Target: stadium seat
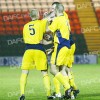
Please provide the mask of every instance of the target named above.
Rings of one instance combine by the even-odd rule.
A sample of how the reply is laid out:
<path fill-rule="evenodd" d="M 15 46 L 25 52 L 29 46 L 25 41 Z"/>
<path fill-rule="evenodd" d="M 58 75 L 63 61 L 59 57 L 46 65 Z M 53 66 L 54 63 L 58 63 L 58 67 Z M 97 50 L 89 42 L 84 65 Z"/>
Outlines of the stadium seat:
<path fill-rule="evenodd" d="M 4 24 L 2 19 L 0 22 L 0 26 Z"/>
<path fill-rule="evenodd" d="M 6 4 L 2 4 L 1 7 L 2 11 L 5 12 L 3 11 L 7 12 L 8 11 L 7 8 Z"/>
<path fill-rule="evenodd" d="M 19 30 L 18 26 L 12 26 L 13 32 L 15 34 L 19 34 Z"/>
<path fill-rule="evenodd" d="M 19 4 L 15 4 L 17 5 L 14 5 L 14 7 L 17 11 L 17 9 L 21 9 L 21 6 Z"/>
<path fill-rule="evenodd" d="M 71 27 L 71 33 L 75 33 L 75 29 L 74 25 L 72 26 Z"/>
<path fill-rule="evenodd" d="M 17 26 L 13 28 L 12 29 L 17 31 L 16 34 L 17 33 L 19 32 L 16 30 L 19 30 L 21 33 L 24 25 L 25 24 L 30 21 L 31 21 L 31 19 L 28 13 L 29 10 L 35 8 L 39 9 L 40 11 L 40 19 L 42 19 L 43 15 L 44 12 L 49 10 L 51 7 L 52 3 L 58 1 L 56 2 L 61 2 L 64 6 L 66 10 L 66 11 L 68 14 L 70 20 L 70 24 L 73 32 L 73 30 L 75 31 L 74 27 L 73 29 L 75 23 L 76 24 L 80 22 L 76 20 L 78 19 L 77 12 L 75 12 L 75 9 L 73 12 L 73 8 L 75 8 L 74 0 L 61 0 L 63 1 L 59 0 L 44 0 L 46 1 L 40 0 L 1 0 L 0 2 L 2 5 L 1 4 L 2 12 L 0 18 L 0 20 L 4 19 L 5 17 L 7 21 L 8 22 L 0 23 L 0 25 L 5 25 L 5 28 L 8 24 L 10 27 L 10 23 L 12 27 L 13 26 Z M 11 31 L 11 28 L 9 27 L 10 28 L 6 28 L 6 30 Z M 19 28 L 17 27 L 18 25 L 19 27 Z"/>
<path fill-rule="evenodd" d="M 74 24 L 79 24 L 79 22 L 80 24 L 79 19 L 73 19 Z"/>
<path fill-rule="evenodd" d="M 28 8 L 26 4 L 22 4 L 21 7 L 22 11 L 27 11 L 27 7 Z"/>
<path fill-rule="evenodd" d="M 0 34 L 5 34 L 5 27 L 4 26 L 0 26 Z"/>
<path fill-rule="evenodd" d="M 11 21 L 5 21 L 4 24 L 6 27 L 10 25 L 11 25 Z"/>
<path fill-rule="evenodd" d="M 9 4 L 13 4 L 13 0 L 7 0 L 6 3 Z"/>
<path fill-rule="evenodd" d="M 13 30 L 11 26 L 4 27 L 6 28 L 6 34 L 13 34 Z"/>
<path fill-rule="evenodd" d="M 4 19 L 2 18 L 4 17 L 0 16 L 0 22 Z M 0 14 L 1 16 L 1 12 Z"/>
<path fill-rule="evenodd" d="M 68 3 L 74 3 L 74 0 L 67 0 Z"/>
<path fill-rule="evenodd" d="M 12 26 L 15 25 L 19 25 L 17 20 L 12 20 L 11 22 Z"/>
<path fill-rule="evenodd" d="M 70 4 L 69 6 L 68 4 L 68 8 L 71 10 L 75 10 L 76 6 L 74 4 Z"/>
<path fill-rule="evenodd" d="M 82 33 L 81 30 L 76 30 L 75 33 L 80 34 Z"/>
<path fill-rule="evenodd" d="M 25 23 L 24 19 L 18 19 L 18 24 L 20 25 L 24 25 Z"/>
<path fill-rule="evenodd" d="M 23 4 L 27 4 L 26 0 L 20 0 L 20 4 L 22 5 Z"/>
<path fill-rule="evenodd" d="M 19 26 L 19 30 L 22 35 L 23 32 L 23 26 Z"/>
<path fill-rule="evenodd" d="M 20 4 L 20 0 L 13 0 L 13 2 L 14 6 L 16 3 L 16 5 Z"/>

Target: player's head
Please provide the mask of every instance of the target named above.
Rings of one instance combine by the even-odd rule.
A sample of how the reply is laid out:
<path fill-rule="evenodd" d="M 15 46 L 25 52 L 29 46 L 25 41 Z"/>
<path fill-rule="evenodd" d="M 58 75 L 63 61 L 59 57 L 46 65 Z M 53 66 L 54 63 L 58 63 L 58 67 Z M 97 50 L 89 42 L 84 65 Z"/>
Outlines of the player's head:
<path fill-rule="evenodd" d="M 53 2 L 52 5 L 52 11 L 54 11 L 56 6 L 57 5 L 61 3 L 57 2 Z"/>
<path fill-rule="evenodd" d="M 32 19 L 33 20 L 39 19 L 39 11 L 36 9 L 32 9 L 30 12 L 30 16 Z"/>
<path fill-rule="evenodd" d="M 63 14 L 64 10 L 64 6 L 61 4 L 57 4 L 55 8 L 55 11 L 56 15 Z"/>

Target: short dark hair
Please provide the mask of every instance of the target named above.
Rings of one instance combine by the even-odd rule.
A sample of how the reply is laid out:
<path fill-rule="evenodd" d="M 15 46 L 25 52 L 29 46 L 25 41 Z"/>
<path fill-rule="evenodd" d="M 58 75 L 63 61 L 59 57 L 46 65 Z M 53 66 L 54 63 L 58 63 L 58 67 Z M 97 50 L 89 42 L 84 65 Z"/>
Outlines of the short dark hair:
<path fill-rule="evenodd" d="M 56 4 L 60 4 L 60 2 L 53 2 L 52 5 Z"/>

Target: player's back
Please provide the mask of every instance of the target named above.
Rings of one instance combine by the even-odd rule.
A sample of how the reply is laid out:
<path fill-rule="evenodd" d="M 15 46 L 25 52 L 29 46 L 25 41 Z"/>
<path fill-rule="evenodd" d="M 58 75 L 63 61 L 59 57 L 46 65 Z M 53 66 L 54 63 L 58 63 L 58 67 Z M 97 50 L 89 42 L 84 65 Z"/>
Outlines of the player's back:
<path fill-rule="evenodd" d="M 26 44 L 39 44 L 43 37 L 43 35 L 45 31 L 46 25 L 46 21 L 42 20 L 36 20 L 32 21 L 24 25 L 23 31 L 23 35 L 24 41 Z"/>
<path fill-rule="evenodd" d="M 70 29 L 69 28 L 69 23 L 65 16 L 60 16 L 55 18 L 55 23 L 57 23 L 57 28 L 60 32 L 63 39 L 64 38 L 68 40 L 69 40 Z M 59 38 L 59 33 L 58 36 Z"/>

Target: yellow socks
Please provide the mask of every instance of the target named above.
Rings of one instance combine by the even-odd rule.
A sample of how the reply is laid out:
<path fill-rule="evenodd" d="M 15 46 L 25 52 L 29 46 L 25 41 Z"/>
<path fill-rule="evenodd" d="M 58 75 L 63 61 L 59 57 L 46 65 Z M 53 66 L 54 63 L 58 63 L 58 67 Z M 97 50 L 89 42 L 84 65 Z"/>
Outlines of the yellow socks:
<path fill-rule="evenodd" d="M 50 81 L 50 79 L 47 73 L 43 78 L 44 82 L 44 84 L 47 94 L 47 96 L 50 96 L 51 94 Z"/>
<path fill-rule="evenodd" d="M 59 94 L 60 92 L 60 82 L 56 79 L 58 78 L 54 77 L 53 80 L 54 85 L 56 94 Z"/>
<path fill-rule="evenodd" d="M 69 82 L 71 86 L 72 86 L 74 90 L 77 90 L 77 87 L 74 80 L 74 77 L 71 71 L 69 78 L 70 78 Z"/>
<path fill-rule="evenodd" d="M 70 86 L 67 80 L 66 81 L 64 77 L 60 72 L 56 74 L 55 79 L 56 77 L 58 81 L 64 86 L 65 90 L 67 90 L 71 87 Z"/>
<path fill-rule="evenodd" d="M 64 79 L 67 80 L 68 84 L 69 82 L 69 77 L 68 76 L 64 76 Z"/>
<path fill-rule="evenodd" d="M 27 80 L 27 77 L 28 75 L 24 73 L 22 73 L 21 76 L 20 81 L 20 85 L 21 95 L 25 94 L 25 88 Z"/>

